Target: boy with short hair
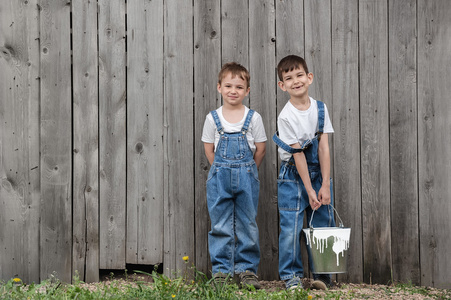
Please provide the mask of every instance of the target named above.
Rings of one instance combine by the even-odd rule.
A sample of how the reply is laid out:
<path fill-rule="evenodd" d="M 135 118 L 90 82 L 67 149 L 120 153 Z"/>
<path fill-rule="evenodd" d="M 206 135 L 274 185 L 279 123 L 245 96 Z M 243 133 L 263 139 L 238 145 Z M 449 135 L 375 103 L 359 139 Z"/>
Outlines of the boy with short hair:
<path fill-rule="evenodd" d="M 260 259 L 259 236 L 256 220 L 259 194 L 258 168 L 265 154 L 266 136 L 261 116 L 256 112 L 243 105 L 243 100 L 249 93 L 250 76 L 246 68 L 236 63 L 226 63 L 219 72 L 217 88 L 223 99 L 223 106 L 213 111 L 207 115 L 204 125 L 202 137 L 206 156 L 211 166 L 207 181 L 207 199 L 208 209 L 211 221 L 211 230 L 209 234 L 209 249 L 212 265 L 212 271 L 215 282 L 225 283 L 237 273 L 242 287 L 252 287 L 259 289 L 260 285 L 256 274 Z"/>
<path fill-rule="evenodd" d="M 315 211 L 312 223 L 313 227 L 326 227 L 335 226 L 333 210 L 330 206 L 332 202 L 332 187 L 330 175 L 330 159 L 328 133 L 334 133 L 326 105 L 309 97 L 308 92 L 309 85 L 313 82 L 313 74 L 309 73 L 307 65 L 304 59 L 295 55 L 288 55 L 280 61 L 277 68 L 279 80 L 278 85 L 282 90 L 288 92 L 290 99 L 279 115 L 277 122 L 279 135 L 275 134 L 273 139 L 279 147 L 278 152 L 282 161 L 278 181 L 278 206 L 280 215 L 279 256 L 279 274 L 281 279 L 285 281 L 287 289 L 302 288 L 301 278 L 305 277 L 301 258 L 300 241 L 303 224 L 304 210 L 309 221 L 313 211 Z M 314 277 L 313 288 L 320 289 L 327 289 L 331 284 L 331 276 L 327 274 L 315 274 L 314 270 L 311 270 Z M 308 246 L 309 266 L 313 266 Z"/>

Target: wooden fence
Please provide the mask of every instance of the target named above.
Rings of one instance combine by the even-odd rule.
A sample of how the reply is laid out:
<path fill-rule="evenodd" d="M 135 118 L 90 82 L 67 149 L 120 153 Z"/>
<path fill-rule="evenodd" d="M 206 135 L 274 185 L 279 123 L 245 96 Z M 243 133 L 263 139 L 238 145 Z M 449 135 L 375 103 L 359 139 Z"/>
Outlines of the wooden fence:
<path fill-rule="evenodd" d="M 277 88 L 275 66 L 287 53 L 304 56 L 315 76 L 310 95 L 327 103 L 335 131 L 331 140 L 335 201 L 344 223 L 352 228 L 348 273 L 338 277 L 340 281 L 384 283 L 401 280 L 423 285 L 450 288 L 451 176 L 451 81 L 451 2 L 446 0 L 213 0 L 1 0 L 0 9 L 0 281 L 19 275 L 25 282 L 44 280 L 54 271 L 61 280 L 70 281 L 76 270 L 84 281 L 97 281 L 100 269 L 125 269 L 127 264 L 149 265 L 162 263 L 166 272 L 183 268 L 182 256 L 188 255 L 200 270 L 209 273 L 207 241 L 209 223 L 205 197 L 205 182 L 209 167 L 200 138 L 205 115 L 222 102 L 216 90 L 217 74 L 223 62 L 237 61 L 248 67 L 251 73 L 251 94 L 245 103 L 262 115 L 268 137 L 276 130 L 276 117 L 288 98 Z M 260 170 L 261 194 L 258 218 L 262 251 L 259 274 L 262 279 L 278 279 L 277 149 L 269 138 L 266 156 Z"/>

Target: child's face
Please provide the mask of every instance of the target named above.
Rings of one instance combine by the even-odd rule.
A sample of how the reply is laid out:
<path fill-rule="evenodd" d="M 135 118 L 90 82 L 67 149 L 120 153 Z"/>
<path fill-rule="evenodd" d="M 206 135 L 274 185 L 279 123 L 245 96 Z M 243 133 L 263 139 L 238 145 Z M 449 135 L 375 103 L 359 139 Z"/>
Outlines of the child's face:
<path fill-rule="evenodd" d="M 288 92 L 292 97 L 301 97 L 308 94 L 308 89 L 309 85 L 313 82 L 313 73 L 306 73 L 303 67 L 299 67 L 290 71 L 282 73 L 282 79 L 284 80 L 278 82 L 279 87 L 284 91 Z"/>
<path fill-rule="evenodd" d="M 227 73 L 222 79 L 220 84 L 219 82 L 217 86 L 218 92 L 222 95 L 225 106 L 233 106 L 242 105 L 242 101 L 248 94 L 251 88 L 247 87 L 247 82 L 238 76 L 232 77 L 232 73 Z"/>

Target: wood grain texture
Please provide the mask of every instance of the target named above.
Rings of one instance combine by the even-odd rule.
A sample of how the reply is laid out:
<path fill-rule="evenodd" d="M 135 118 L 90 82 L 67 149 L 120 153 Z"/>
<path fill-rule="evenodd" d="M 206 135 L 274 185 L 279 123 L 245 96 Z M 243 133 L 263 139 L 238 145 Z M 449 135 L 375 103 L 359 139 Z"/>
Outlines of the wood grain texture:
<path fill-rule="evenodd" d="M 73 275 L 78 275 L 80 280 L 87 282 L 99 282 L 99 182 L 98 178 L 99 166 L 99 146 L 98 123 L 99 114 L 98 101 L 98 82 L 97 29 L 97 2 L 75 1 L 72 4 L 72 19 L 73 69 L 72 73 L 73 79 L 73 217 L 73 226 L 72 265 Z"/>
<path fill-rule="evenodd" d="M 388 66 L 387 3 L 373 0 L 359 1 L 359 37 L 360 103 L 361 164 L 362 206 L 364 277 L 365 282 L 386 283 L 391 276 L 391 246 L 390 189 L 389 150 L 388 146 L 389 140 Z"/>
<path fill-rule="evenodd" d="M 158 264 L 163 262 L 163 207 L 164 203 L 163 188 L 164 184 L 163 175 L 163 42 L 163 1 L 151 1 L 143 0 L 127 2 L 127 28 L 128 32 L 127 47 L 127 98 L 131 100 L 127 104 L 127 227 L 127 241 L 126 262 L 132 264 Z"/>
<path fill-rule="evenodd" d="M 40 280 L 46 279 L 52 274 L 62 281 L 71 282 L 72 216 L 72 171 L 71 118 L 72 114 L 71 91 L 70 23 L 70 6 L 66 2 L 45 0 L 40 2 L 40 40 L 41 44 L 40 67 L 41 80 L 40 91 L 40 122 L 41 179 L 40 240 Z"/>
<path fill-rule="evenodd" d="M 360 142 L 359 75 L 358 70 L 359 66 L 358 25 L 358 1 L 341 0 L 332 2 L 332 51 L 333 105 L 329 109 L 333 111 L 334 119 L 333 123 L 334 129 L 334 174 L 333 172 L 335 205 L 346 227 L 351 227 L 351 233 L 350 248 L 348 252 L 348 273 L 338 276 L 339 281 L 354 282 L 363 282 L 363 274 L 362 214 L 361 193 L 360 158 Z"/>
<path fill-rule="evenodd" d="M 194 160 L 193 121 L 193 38 L 193 7 L 190 1 L 169 0 L 165 2 L 165 10 L 164 45 L 165 53 L 164 60 L 165 72 L 164 95 L 165 135 L 164 139 L 165 151 L 165 168 L 164 172 L 165 180 L 164 230 L 164 260 L 163 264 L 167 275 L 174 275 L 173 271 L 185 269 L 185 263 L 182 259 L 183 256 L 195 257 L 194 226 L 194 169 L 193 164 Z"/>
<path fill-rule="evenodd" d="M 211 266 L 208 249 L 208 233 L 211 227 L 208 212 L 206 197 L 206 182 L 210 166 L 205 154 L 203 144 L 201 140 L 203 127 L 206 115 L 211 111 L 220 106 L 220 96 L 217 90 L 218 73 L 221 67 L 221 47 L 220 6 L 218 1 L 195 1 L 194 12 L 194 99 L 194 141 L 195 151 L 194 155 L 195 205 L 195 233 L 196 249 L 195 263 L 198 270 L 206 274 L 210 274 Z"/>
<path fill-rule="evenodd" d="M 276 118 L 290 96 L 277 88 L 276 65 L 287 53 L 305 57 L 315 77 L 309 95 L 327 103 L 335 131 L 331 140 L 335 203 L 345 225 L 352 228 L 347 273 L 337 276 L 339 281 L 385 283 L 396 280 L 430 286 L 451 288 L 448 273 L 450 194 L 450 90 L 449 77 L 451 45 L 449 38 L 451 4 L 446 0 L 400 0 L 258 1 L 102 0 L 94 1 L 0 0 L 0 264 L 0 281 L 17 275 L 26 282 L 46 280 L 52 274 L 69 283 L 76 270 L 84 281 L 97 281 L 99 269 L 125 269 L 127 264 L 154 264 L 163 262 L 166 275 L 186 267 L 181 257 L 188 255 L 199 269 L 209 274 L 207 235 L 209 227 L 205 198 L 205 179 L 208 169 L 200 137 L 206 113 L 222 104 L 216 89 L 217 72 L 224 62 L 237 61 L 249 69 L 251 74 L 251 93 L 244 103 L 262 114 L 268 138 L 267 154 L 260 169 L 261 195 L 258 219 L 261 234 L 262 256 L 259 274 L 262 279 L 278 279 L 277 151 L 271 137 L 276 129 Z"/>
<path fill-rule="evenodd" d="M 416 1 L 389 1 L 389 36 L 389 88 L 390 110 L 390 152 L 391 218 L 392 258 L 393 280 L 398 281 L 409 281 L 415 284 L 420 285 L 420 261 L 418 211 L 418 133 L 417 126 L 418 122 L 417 95 L 416 85 L 417 69 L 416 61 L 417 57 L 416 48 L 417 42 L 416 21 Z"/>
<path fill-rule="evenodd" d="M 261 114 L 267 135 L 276 130 L 276 91 L 273 84 L 275 80 L 274 71 L 276 65 L 275 58 L 275 12 L 274 1 L 249 1 L 249 24 L 250 38 L 249 43 L 250 57 L 250 66 L 249 70 L 251 75 L 250 94 L 250 107 Z M 257 216 L 257 221 L 260 234 L 260 244 L 261 260 L 259 268 L 259 277 L 264 280 L 277 277 L 279 270 L 273 266 L 278 265 L 278 222 L 277 199 L 277 151 L 275 146 L 270 144 L 270 138 L 267 145 L 265 158 L 259 168 L 260 189 L 259 208 Z"/>
<path fill-rule="evenodd" d="M 315 99 L 325 102 L 328 106 L 332 106 L 332 76 L 331 71 L 332 67 L 331 60 L 332 56 L 331 51 L 332 50 L 331 43 L 332 36 L 331 31 L 331 5 L 330 1 L 306 1 L 304 5 L 305 13 L 305 59 L 309 68 L 309 72 L 314 74 L 313 84 L 309 86 L 309 95 Z M 330 111 L 330 116 L 333 120 L 333 111 Z"/>
<path fill-rule="evenodd" d="M 15 276 L 20 277 L 24 283 L 39 282 L 39 249 L 40 168 L 39 151 L 39 43 L 37 39 L 39 35 L 38 11 L 35 0 L 26 3 L 17 1 L 1 1 L 0 6 L 0 73 L 0 227 L 0 280 L 7 280 Z"/>
<path fill-rule="evenodd" d="M 304 49 L 305 43 L 305 25 L 304 2 L 303 0 L 285 0 L 281 1 L 276 1 L 276 49 L 275 82 L 279 81 L 277 68 L 277 64 L 287 55 L 295 55 L 305 58 L 305 53 Z M 276 85 L 275 86 L 277 98 L 276 105 L 277 117 L 288 101 L 290 97 L 288 93 L 283 91 Z M 303 263 L 305 270 L 308 270 L 307 251 L 305 240 L 305 236 L 301 235 L 301 256 L 304 258 Z M 275 133 L 267 131 L 269 140 L 268 146 L 274 147 L 274 143 L 271 136 Z M 277 177 L 280 165 L 280 159 L 277 151 Z M 306 221 L 304 218 L 304 225 L 307 225 Z"/>
<path fill-rule="evenodd" d="M 451 43 L 450 37 L 451 20 L 449 16 L 451 12 L 451 3 L 447 1 L 422 1 L 417 1 L 418 7 L 418 134 L 419 207 L 420 253 L 421 285 L 447 288 L 451 287 L 449 272 L 451 268 L 451 262 L 448 258 L 451 245 L 451 240 L 449 236 L 451 225 L 449 218 L 451 214 L 451 203 L 450 199 L 451 189 L 450 181 L 451 175 L 451 152 L 449 151 L 451 143 L 451 121 L 450 117 L 451 109 L 449 98 L 451 87 L 449 80 L 449 71 L 451 67 Z"/>
<path fill-rule="evenodd" d="M 308 0 L 305 4 L 305 58 L 309 67 L 309 71 L 314 74 L 313 84 L 309 86 L 309 96 L 324 102 L 328 108 L 329 116 L 333 125 L 334 112 L 331 108 L 333 103 L 332 92 L 332 65 L 331 61 L 332 57 L 332 39 L 331 24 L 332 20 L 331 15 L 331 1 L 323 1 L 317 2 Z M 333 178 L 333 158 L 333 144 L 334 135 L 329 133 L 330 161 L 330 173 Z"/>
<path fill-rule="evenodd" d="M 278 88 L 276 84 L 279 79 L 277 75 L 277 65 L 281 59 L 288 55 L 296 55 L 304 57 L 304 46 L 305 42 L 304 27 L 304 0 L 285 0 L 281 1 L 276 1 L 276 60 L 275 71 L 276 81 L 273 88 L 277 89 L 277 117 L 289 99 L 289 94 Z M 273 133 L 267 132 L 271 139 Z M 270 144 L 275 144 L 271 140 Z"/>
<path fill-rule="evenodd" d="M 229 62 L 236 62 L 244 66 L 249 70 L 249 23 L 250 22 L 249 17 L 250 12 L 249 8 L 250 2 L 249 0 L 236 1 L 232 0 L 222 0 L 221 3 L 221 18 L 220 22 L 221 26 L 221 36 L 222 40 L 221 47 L 221 56 L 222 64 Z M 242 101 L 244 105 L 249 106 L 249 96 Z"/>
<path fill-rule="evenodd" d="M 126 234 L 126 87 L 125 26 L 125 0 L 116 1 L 98 0 L 99 10 L 98 24 L 99 28 L 99 140 L 100 148 L 99 160 L 100 174 L 100 213 L 99 217 L 100 241 L 100 269 L 124 269 L 126 248 L 125 244 Z"/>

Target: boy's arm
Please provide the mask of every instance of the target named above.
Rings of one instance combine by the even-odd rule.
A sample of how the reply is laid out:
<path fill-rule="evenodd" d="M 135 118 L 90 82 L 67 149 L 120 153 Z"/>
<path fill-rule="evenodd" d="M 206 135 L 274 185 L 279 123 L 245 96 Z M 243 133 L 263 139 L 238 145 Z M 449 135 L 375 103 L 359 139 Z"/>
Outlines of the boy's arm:
<path fill-rule="evenodd" d="M 258 142 L 260 143 L 255 143 L 256 149 L 256 150 L 254 154 L 254 160 L 257 166 L 258 169 L 263 159 L 266 152 L 266 142 Z"/>
<path fill-rule="evenodd" d="M 212 165 L 214 160 L 214 143 L 204 143 L 204 149 L 206 157 L 209 162 L 211 166 Z"/>
<path fill-rule="evenodd" d="M 311 181 L 309 175 L 307 162 L 305 156 L 304 152 L 293 153 L 293 156 L 297 170 L 301 178 L 308 195 L 309 199 L 309 204 L 313 210 L 317 210 L 321 205 L 321 204 L 318 200 L 316 193 L 311 184 Z M 290 146 L 294 148 L 300 148 L 299 142 Z"/>
<path fill-rule="evenodd" d="M 322 185 L 318 194 L 318 200 L 324 205 L 328 205 L 331 203 L 330 184 L 330 154 L 328 138 L 327 132 L 321 135 L 318 148 L 318 153 L 320 165 L 322 176 L 323 182 L 322 180 Z"/>

